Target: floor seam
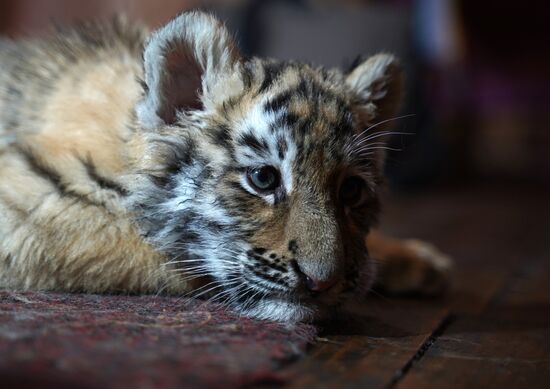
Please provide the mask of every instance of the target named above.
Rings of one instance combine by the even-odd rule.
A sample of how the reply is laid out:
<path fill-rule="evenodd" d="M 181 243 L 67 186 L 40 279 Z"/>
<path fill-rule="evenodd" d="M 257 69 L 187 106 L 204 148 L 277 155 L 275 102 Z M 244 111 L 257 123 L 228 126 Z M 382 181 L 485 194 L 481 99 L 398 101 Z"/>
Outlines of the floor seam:
<path fill-rule="evenodd" d="M 411 358 L 407 362 L 403 367 L 396 372 L 391 381 L 386 387 L 388 389 L 393 388 L 402 380 L 415 364 L 416 364 L 422 359 L 425 354 L 434 344 L 437 340 L 452 323 L 456 320 L 456 316 L 450 312 L 443 318 L 439 324 Z"/>

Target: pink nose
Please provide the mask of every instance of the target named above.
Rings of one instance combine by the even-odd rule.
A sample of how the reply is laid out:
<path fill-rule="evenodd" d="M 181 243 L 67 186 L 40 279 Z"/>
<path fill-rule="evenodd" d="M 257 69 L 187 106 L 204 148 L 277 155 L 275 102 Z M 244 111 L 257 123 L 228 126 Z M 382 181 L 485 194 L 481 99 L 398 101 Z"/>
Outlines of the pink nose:
<path fill-rule="evenodd" d="M 311 291 L 316 292 L 321 292 L 325 291 L 329 289 L 336 284 L 338 280 L 337 281 L 337 277 L 323 281 L 313 279 L 306 275 L 305 279 L 307 288 Z"/>

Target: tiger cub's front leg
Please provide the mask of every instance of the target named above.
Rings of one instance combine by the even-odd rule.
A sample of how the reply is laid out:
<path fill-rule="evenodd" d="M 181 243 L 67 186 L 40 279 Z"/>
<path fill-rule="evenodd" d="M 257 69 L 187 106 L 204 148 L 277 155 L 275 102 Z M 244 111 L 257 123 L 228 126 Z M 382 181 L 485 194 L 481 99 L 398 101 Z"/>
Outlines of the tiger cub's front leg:
<path fill-rule="evenodd" d="M 433 295 L 443 292 L 448 287 L 450 272 L 453 264 L 451 259 L 431 244 L 418 240 L 403 240 L 388 237 L 375 230 L 370 233 L 367 238 L 367 246 L 373 260 L 377 263 L 378 270 L 376 286 L 385 292 L 392 294 L 409 294 Z"/>

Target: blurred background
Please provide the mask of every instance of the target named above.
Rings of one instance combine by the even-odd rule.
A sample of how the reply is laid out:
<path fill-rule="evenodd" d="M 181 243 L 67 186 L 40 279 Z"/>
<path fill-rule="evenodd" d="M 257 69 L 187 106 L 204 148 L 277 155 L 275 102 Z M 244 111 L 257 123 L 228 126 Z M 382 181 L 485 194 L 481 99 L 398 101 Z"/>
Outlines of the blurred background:
<path fill-rule="evenodd" d="M 392 146 L 401 150 L 389 154 L 387 169 L 390 185 L 395 192 L 403 193 L 423 191 L 436 187 L 490 185 L 501 187 L 548 187 L 550 183 L 550 125 L 549 51 L 544 49 L 545 14 L 535 6 L 535 2 L 507 2 L 492 0 L 480 2 L 453 0 L 331 0 L 290 0 L 286 1 L 252 0 L 199 1 L 189 0 L 105 0 L 85 1 L 63 0 L 0 0 L 0 34 L 16 37 L 27 37 L 43 34 L 51 23 L 70 23 L 80 20 L 109 17 L 122 12 L 155 28 L 181 11 L 196 8 L 211 10 L 226 22 L 235 34 L 244 54 L 304 60 L 326 65 L 346 67 L 360 54 L 366 55 L 382 51 L 394 52 L 402 59 L 407 74 L 407 98 L 401 114 L 416 115 L 396 122 L 398 130 L 415 134 L 391 140 Z"/>
<path fill-rule="evenodd" d="M 372 294 L 379 302 L 368 306 L 368 313 L 380 318 L 364 332 L 352 332 L 352 336 L 368 334 L 367 339 L 336 337 L 338 348 L 318 348 L 312 363 L 302 364 L 318 378 L 305 384 L 317 383 L 337 371 L 335 383 L 347 370 L 354 380 L 364 371 L 375 378 L 363 382 L 381 385 L 379 371 L 391 371 L 391 387 L 396 386 L 395 377 L 413 377 L 411 382 L 401 380 L 402 386 L 477 387 L 488 381 L 492 387 L 543 387 L 547 385 L 550 315 L 550 67 L 548 2 L 492 0 L 215 0 L 0 0 L 0 34 L 16 38 L 43 36 L 52 23 L 70 23 L 122 13 L 155 29 L 183 10 L 200 8 L 212 11 L 228 24 L 244 54 L 309 61 L 330 66 L 348 67 L 357 56 L 385 51 L 399 55 L 406 70 L 407 92 L 401 115 L 415 115 L 395 122 L 397 130 L 414 134 L 391 139 L 391 146 L 402 151 L 390 152 L 386 168 L 389 184 L 381 228 L 395 237 L 413 237 L 432 242 L 456 261 L 449 292 L 442 300 L 427 301 L 391 300 Z M 143 374 L 152 366 L 175 366 L 172 354 L 164 365 L 154 361 L 151 353 Z M 418 349 L 412 339 L 430 339 Z M 33 345 L 31 335 L 25 335 L 24 344 Z M 77 356 L 78 349 L 71 345 L 70 358 Z M 66 365 L 56 361 L 54 365 L 68 372 Z M 269 386 L 279 385 L 279 381 L 261 381 Z M 395 356 L 409 351 L 412 359 Z M 394 365 L 409 360 L 405 367 Z"/>

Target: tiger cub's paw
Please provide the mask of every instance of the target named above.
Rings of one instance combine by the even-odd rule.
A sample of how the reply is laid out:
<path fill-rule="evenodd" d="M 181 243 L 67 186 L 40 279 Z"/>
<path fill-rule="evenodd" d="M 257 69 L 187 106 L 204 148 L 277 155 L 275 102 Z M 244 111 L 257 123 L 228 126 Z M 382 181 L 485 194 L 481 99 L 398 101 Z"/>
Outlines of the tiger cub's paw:
<path fill-rule="evenodd" d="M 416 294 L 428 296 L 433 296 L 443 293 L 449 285 L 451 271 L 453 267 L 453 262 L 450 257 L 440 251 L 433 244 L 418 240 L 405 240 L 400 242 L 399 248 L 381 260 L 381 264 L 378 275 L 378 287 L 385 292 L 391 294 Z"/>

